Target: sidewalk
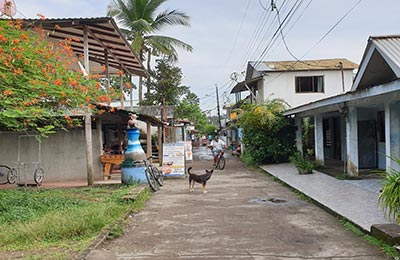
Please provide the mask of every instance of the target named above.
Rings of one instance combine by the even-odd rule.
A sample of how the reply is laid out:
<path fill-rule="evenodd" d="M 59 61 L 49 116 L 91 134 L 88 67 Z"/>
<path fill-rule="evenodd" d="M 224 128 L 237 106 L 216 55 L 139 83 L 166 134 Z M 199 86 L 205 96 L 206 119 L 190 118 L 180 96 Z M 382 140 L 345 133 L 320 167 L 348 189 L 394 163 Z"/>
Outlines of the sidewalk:
<path fill-rule="evenodd" d="M 301 192 L 341 216 L 349 220 L 366 231 L 370 232 L 372 224 L 381 224 L 396 223 L 386 219 L 378 203 L 379 190 L 382 185 L 378 180 L 339 180 L 335 178 L 317 171 L 309 175 L 299 175 L 295 167 L 288 163 L 284 164 L 264 165 L 261 168 L 293 188 Z"/>

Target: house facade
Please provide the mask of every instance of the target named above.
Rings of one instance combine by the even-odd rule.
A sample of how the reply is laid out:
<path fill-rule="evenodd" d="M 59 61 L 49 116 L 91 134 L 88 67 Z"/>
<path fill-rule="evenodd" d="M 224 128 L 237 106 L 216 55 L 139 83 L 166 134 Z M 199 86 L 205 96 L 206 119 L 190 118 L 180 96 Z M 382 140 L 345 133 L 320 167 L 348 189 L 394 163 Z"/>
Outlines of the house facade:
<path fill-rule="evenodd" d="M 358 68 L 358 65 L 346 59 L 327 59 L 323 60 L 292 61 L 249 62 L 247 68 L 245 80 L 239 83 L 232 89 L 231 94 L 236 94 L 237 102 L 241 99 L 241 93 L 246 92 L 250 93 L 249 98 L 250 102 L 260 104 L 270 99 L 278 98 L 285 100 L 290 107 L 296 107 L 300 105 L 346 92 L 350 90 L 354 77 L 354 70 Z"/>
<path fill-rule="evenodd" d="M 400 152 L 400 36 L 394 36 L 370 37 L 354 82 L 349 92 L 296 107 L 284 112 L 288 116 L 295 116 L 297 127 L 297 148 L 302 152 L 301 131 L 301 126 L 304 118 L 311 117 L 314 122 L 314 145 L 316 160 L 322 165 L 328 160 L 342 161 L 347 174 L 357 176 L 362 169 L 382 169 L 399 168 L 390 158 L 400 158 Z"/>

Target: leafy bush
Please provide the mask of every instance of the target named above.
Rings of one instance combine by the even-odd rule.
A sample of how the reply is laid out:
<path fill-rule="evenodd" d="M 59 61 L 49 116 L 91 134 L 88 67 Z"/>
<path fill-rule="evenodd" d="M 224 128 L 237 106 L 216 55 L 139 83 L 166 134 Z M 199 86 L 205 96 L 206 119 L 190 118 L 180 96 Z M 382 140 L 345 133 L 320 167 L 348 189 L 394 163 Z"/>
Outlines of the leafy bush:
<path fill-rule="evenodd" d="M 296 152 L 289 158 L 291 163 L 298 169 L 300 175 L 301 174 L 311 174 L 313 169 L 315 168 L 315 166 L 313 162 L 303 157 L 301 153 L 300 152 Z"/>
<path fill-rule="evenodd" d="M 384 185 L 381 193 L 379 196 L 379 203 L 383 209 L 385 215 L 397 221 L 397 223 L 400 223 L 400 170 L 394 168 L 390 168 L 388 172 L 384 171 L 380 171 L 378 172 L 384 179 L 385 184 Z M 392 158 L 393 162 L 400 166 L 400 158 Z"/>
<path fill-rule="evenodd" d="M 244 156 L 250 164 L 271 163 L 276 163 L 288 161 L 289 156 L 292 154 L 295 148 L 295 128 L 289 118 L 282 116 L 282 112 L 286 109 L 285 102 L 279 99 L 274 99 L 261 105 L 247 104 L 242 106 L 243 112 L 238 119 L 238 126 L 243 129 L 243 142 L 245 146 Z"/>

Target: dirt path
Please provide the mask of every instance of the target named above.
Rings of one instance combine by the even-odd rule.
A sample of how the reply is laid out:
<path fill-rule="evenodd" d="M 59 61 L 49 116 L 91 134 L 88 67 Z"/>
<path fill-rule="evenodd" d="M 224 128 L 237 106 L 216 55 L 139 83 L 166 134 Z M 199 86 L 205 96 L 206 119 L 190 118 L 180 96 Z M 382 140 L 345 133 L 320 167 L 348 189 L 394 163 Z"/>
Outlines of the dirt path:
<path fill-rule="evenodd" d="M 245 167 L 237 158 L 228 158 L 226 170 L 216 171 L 207 185 L 208 193 L 202 195 L 200 185 L 196 185 L 194 192 L 189 193 L 187 179 L 179 179 L 167 180 L 165 186 L 153 196 L 144 210 L 129 219 L 124 235 L 107 243 L 97 250 L 92 251 L 86 259 L 121 259 L 161 259 L 165 260 L 180 259 L 216 259 L 220 260 L 231 259 L 266 259 L 270 260 L 285 259 L 355 259 L 370 260 L 389 259 L 377 248 L 368 244 L 365 240 L 344 229 L 337 219 L 316 206 L 299 199 L 291 190 L 272 180 L 272 178 L 252 169 Z M 191 166 L 195 169 L 200 170 L 210 166 L 212 162 L 202 157 L 202 161 L 196 160 Z"/>

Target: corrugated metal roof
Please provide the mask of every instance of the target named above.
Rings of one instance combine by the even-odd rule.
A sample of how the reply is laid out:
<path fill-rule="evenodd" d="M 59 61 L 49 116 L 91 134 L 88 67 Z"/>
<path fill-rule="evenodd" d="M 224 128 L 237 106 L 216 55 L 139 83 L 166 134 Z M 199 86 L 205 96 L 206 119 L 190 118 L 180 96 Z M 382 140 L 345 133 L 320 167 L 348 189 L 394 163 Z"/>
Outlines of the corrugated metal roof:
<path fill-rule="evenodd" d="M 292 61 L 265 61 L 261 63 L 251 62 L 250 64 L 256 67 L 255 69 L 259 71 L 277 72 L 290 71 L 299 71 L 322 70 L 340 70 L 340 61 L 343 65 L 343 69 L 347 70 L 351 70 L 359 68 L 357 64 L 346 59 L 323 59 L 321 60 L 314 60 Z"/>
<path fill-rule="evenodd" d="M 25 28 L 37 26 L 42 28 L 48 31 L 48 38 L 55 40 L 59 40 L 72 39 L 71 46 L 74 52 L 78 57 L 82 57 L 84 52 L 84 42 L 83 37 L 85 26 L 88 30 L 89 58 L 91 64 L 105 65 L 107 59 L 112 73 L 122 69 L 127 73 L 142 76 L 146 76 L 146 71 L 142 63 L 134 52 L 130 44 L 125 38 L 112 17 L 98 17 L 96 18 L 76 18 L 38 19 L 23 19 Z M 91 73 L 93 73 L 93 69 L 98 70 L 101 66 L 91 66 Z M 101 70 L 97 73 L 101 75 Z"/>
<path fill-rule="evenodd" d="M 397 66 L 397 69 L 393 68 L 392 69 L 394 70 L 398 77 L 400 77 L 398 73 L 400 70 L 400 35 L 391 35 L 387 36 L 378 36 L 370 37 L 370 41 L 372 41 L 383 55 L 387 55 L 385 56 L 390 59 L 393 64 Z"/>

